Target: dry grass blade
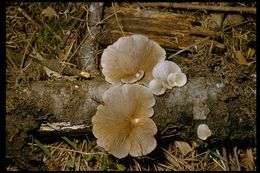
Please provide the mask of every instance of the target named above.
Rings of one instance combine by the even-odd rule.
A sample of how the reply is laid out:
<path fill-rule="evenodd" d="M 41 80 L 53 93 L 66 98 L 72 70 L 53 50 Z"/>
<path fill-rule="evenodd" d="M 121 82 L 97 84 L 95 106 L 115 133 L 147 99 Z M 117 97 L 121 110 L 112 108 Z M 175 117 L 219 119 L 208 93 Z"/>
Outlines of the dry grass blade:
<path fill-rule="evenodd" d="M 107 153 L 101 152 L 97 152 L 93 153 L 87 152 L 76 151 L 73 149 L 69 149 L 60 147 L 50 146 L 44 146 L 47 148 L 59 150 L 69 152 L 74 152 L 74 151 L 83 155 L 109 155 Z M 34 144 L 28 143 L 28 145 L 32 145 Z"/>
<path fill-rule="evenodd" d="M 169 60 L 181 53 L 191 48 L 192 47 L 193 47 L 203 42 L 204 41 L 208 40 L 209 39 L 210 39 L 209 35 L 208 37 L 206 37 L 200 40 L 199 42 L 195 43 L 192 44 L 179 51 L 172 55 L 167 58 Z"/>
<path fill-rule="evenodd" d="M 237 171 L 241 171 L 241 168 L 238 156 L 237 151 L 237 147 L 234 147 L 233 150 L 236 162 L 237 166 Z"/>
<path fill-rule="evenodd" d="M 28 42 L 24 52 L 20 66 L 20 69 L 21 71 L 24 65 L 25 58 L 29 50 L 29 48 L 33 39 L 35 38 L 36 30 L 32 35 L 29 41 Z"/>
<path fill-rule="evenodd" d="M 220 167 L 225 171 L 227 170 L 215 159 L 210 155 L 210 158 Z"/>
<path fill-rule="evenodd" d="M 120 23 L 119 22 L 116 10 L 116 8 L 113 2 L 112 1 L 112 5 L 116 19 L 116 20 L 121 32 L 122 32 L 123 36 L 125 36 L 125 34 Z"/>
<path fill-rule="evenodd" d="M 165 153 L 170 156 L 171 160 L 170 158 L 171 162 L 169 163 L 174 166 L 173 167 L 180 169 L 178 170 L 183 170 L 183 165 L 185 168 L 185 165 L 180 161 L 179 160 L 179 159 L 168 151 L 166 149 L 162 148 Z"/>

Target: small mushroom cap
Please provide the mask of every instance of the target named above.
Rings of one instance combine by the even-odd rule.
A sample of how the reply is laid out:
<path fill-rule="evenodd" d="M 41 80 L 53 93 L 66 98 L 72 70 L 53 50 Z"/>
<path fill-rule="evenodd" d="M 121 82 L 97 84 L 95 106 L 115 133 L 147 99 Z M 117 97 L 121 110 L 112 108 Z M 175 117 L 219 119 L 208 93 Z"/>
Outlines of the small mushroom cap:
<path fill-rule="evenodd" d="M 212 133 L 208 126 L 209 125 L 204 124 L 200 124 L 197 128 L 197 134 L 199 138 L 199 139 L 204 140 L 206 140 L 210 135 L 211 137 Z"/>
<path fill-rule="evenodd" d="M 176 87 L 181 87 L 185 85 L 187 82 L 187 78 L 185 74 L 181 72 L 177 72 L 175 73 L 170 73 L 167 78 L 168 83 L 171 87 L 178 86 Z"/>
<path fill-rule="evenodd" d="M 112 87 L 105 92 L 103 96 L 104 105 L 99 105 L 96 114 L 92 117 L 93 128 L 92 130 L 94 135 L 97 139 L 97 144 L 102 147 L 117 158 L 121 158 L 125 157 L 129 154 L 135 157 L 145 155 L 149 153 L 155 149 L 157 143 L 154 136 L 157 132 L 157 128 L 154 122 L 149 118 L 154 114 L 152 106 L 154 106 L 155 102 L 153 95 L 148 88 L 137 84 L 124 84 L 124 85 Z"/>
<path fill-rule="evenodd" d="M 171 61 L 166 61 L 168 60 L 164 61 L 163 61 L 157 64 L 154 68 L 152 73 L 155 79 L 156 78 L 158 81 L 159 79 L 166 88 L 170 89 L 173 87 L 169 84 L 167 79 L 169 74 L 172 73 L 181 72 L 181 70 L 179 66 L 175 63 Z"/>
<path fill-rule="evenodd" d="M 151 91 L 154 95 L 161 95 L 165 93 L 166 89 L 159 80 L 155 79 L 154 79 L 150 81 L 149 86 L 148 86 Z"/>
<path fill-rule="evenodd" d="M 105 80 L 114 85 L 118 85 L 124 83 L 133 83 L 137 82 L 141 84 L 148 85 L 148 84 L 152 78 L 152 70 L 155 65 L 159 62 L 165 60 L 166 56 L 166 53 L 164 49 L 160 47 L 160 45 L 154 41 L 153 41 L 142 35 L 133 35 L 119 38 L 115 43 L 107 47 L 102 54 L 101 59 L 102 72 L 105 76 Z"/>

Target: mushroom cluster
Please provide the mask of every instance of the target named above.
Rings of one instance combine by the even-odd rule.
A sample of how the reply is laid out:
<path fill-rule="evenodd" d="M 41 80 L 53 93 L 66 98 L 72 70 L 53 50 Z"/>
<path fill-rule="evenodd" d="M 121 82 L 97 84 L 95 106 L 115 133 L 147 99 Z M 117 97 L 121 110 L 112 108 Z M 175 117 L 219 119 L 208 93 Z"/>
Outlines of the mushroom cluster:
<path fill-rule="evenodd" d="M 166 59 L 166 53 L 164 49 L 160 47 L 160 45 L 154 41 L 153 41 L 142 35 L 132 35 L 130 36 L 122 37 L 118 39 L 115 43 L 107 47 L 103 52 L 101 59 L 102 72 L 105 76 L 105 80 L 113 85 L 117 85 L 125 83 L 134 83 L 138 82 L 140 84 L 148 85 L 151 79 L 153 78 L 152 73 L 154 66 L 158 63 Z"/>
<path fill-rule="evenodd" d="M 145 155 L 149 153 L 155 149 L 157 143 L 154 136 L 157 132 L 157 128 L 153 120 L 149 118 L 154 114 L 153 107 L 155 103 L 155 100 L 152 94 L 147 87 L 137 84 L 123 84 L 125 85 L 111 87 L 104 93 L 103 98 L 104 104 L 98 106 L 96 114 L 92 117 L 93 129 L 93 133 L 97 140 L 97 144 L 102 147 L 110 153 L 118 158 L 122 158 L 127 156 L 129 154 L 135 157 Z"/>
<path fill-rule="evenodd" d="M 182 73 L 178 65 L 169 61 L 165 61 L 166 53 L 164 49 L 157 43 L 142 35 L 134 35 L 119 38 L 114 44 L 107 47 L 103 52 L 101 59 L 102 72 L 106 81 L 113 85 L 105 92 L 102 97 L 104 104 L 98 106 L 96 114 L 92 117 L 93 133 L 97 140 L 97 144 L 116 157 L 121 158 L 125 157 L 129 154 L 134 157 L 145 155 L 153 151 L 157 144 L 154 136 L 157 132 L 157 127 L 151 118 L 154 113 L 153 107 L 155 103 L 155 99 L 153 94 L 160 95 L 164 93 L 166 89 L 170 89 L 175 86 L 182 86 L 187 82 L 186 75 Z"/>
<path fill-rule="evenodd" d="M 185 74 L 183 73 L 182 72 L 179 66 L 175 63 L 174 62 L 165 60 L 159 63 L 154 67 L 152 72 L 154 79 L 150 81 L 149 86 L 150 90 L 156 95 L 160 95 L 164 93 L 166 90 L 167 89 L 171 89 L 176 86 L 179 87 L 181 87 L 185 85 L 187 81 L 187 78 Z"/>

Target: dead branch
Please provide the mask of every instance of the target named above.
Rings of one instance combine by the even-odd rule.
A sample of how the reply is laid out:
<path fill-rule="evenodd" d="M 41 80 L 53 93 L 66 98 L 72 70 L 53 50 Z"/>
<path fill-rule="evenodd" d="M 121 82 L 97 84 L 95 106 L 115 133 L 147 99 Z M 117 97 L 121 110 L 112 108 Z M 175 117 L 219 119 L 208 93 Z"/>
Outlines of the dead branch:
<path fill-rule="evenodd" d="M 104 28 L 103 32 L 98 35 L 98 41 L 102 44 L 107 45 L 111 44 L 121 37 L 124 36 L 121 30 L 118 26 L 118 22 L 121 25 L 125 35 L 138 34 L 146 35 L 148 37 L 159 43 L 163 48 L 170 50 L 179 50 L 184 48 L 199 41 L 208 36 L 221 39 L 221 32 L 217 32 L 206 28 L 202 26 L 197 26 L 197 22 L 195 17 L 191 15 L 181 15 L 176 13 L 168 12 L 163 12 L 159 10 L 149 10 L 132 8 L 124 7 L 117 7 L 117 17 L 111 17 L 107 19 Z M 213 45 L 220 49 L 224 49 L 226 47 L 221 43 L 217 41 L 209 39 L 202 42 L 201 44 L 211 45 L 213 41 Z M 115 13 L 113 7 L 105 9 L 105 17 L 109 16 Z"/>
<path fill-rule="evenodd" d="M 152 118 L 158 127 L 159 135 L 163 138 L 168 136 L 172 136 L 186 140 L 198 140 L 196 130 L 199 123 L 206 123 L 215 134 L 210 139 L 211 142 L 228 139 L 232 140 L 252 137 L 254 129 L 247 128 L 253 123 L 249 122 L 242 125 L 235 122 L 233 120 L 244 116 L 243 111 L 239 111 L 240 103 L 225 103 L 224 96 L 228 94 L 228 89 L 222 88 L 218 88 L 219 79 L 208 79 L 199 77 L 189 79 L 188 83 L 183 87 L 169 90 L 162 96 L 156 96 L 156 103 L 154 107 L 154 115 Z M 88 81 L 41 81 L 32 83 L 28 88 L 13 88 L 7 90 L 6 105 L 7 116 L 12 115 L 19 116 L 25 112 L 36 117 L 40 121 L 42 122 L 42 126 L 38 132 L 43 135 L 47 136 L 64 133 L 83 135 L 91 132 L 92 125 L 91 118 L 96 112 L 97 105 L 102 104 L 102 94 L 111 86 L 104 79 L 98 78 Z M 195 117 L 202 116 L 201 119 L 195 119 Z M 229 119 L 224 118 L 228 115 Z M 7 129 L 9 127 L 7 121 Z"/>
<path fill-rule="evenodd" d="M 99 26 L 95 25 L 100 22 L 102 18 L 103 7 L 103 3 L 102 3 L 95 2 L 91 3 L 88 9 L 86 9 L 88 14 L 87 16 L 88 18 L 88 25 L 87 27 L 88 33 L 86 37 L 80 46 L 79 51 L 79 57 L 81 64 L 82 68 L 88 70 L 86 71 L 90 71 L 91 75 L 94 76 L 99 75 L 98 68 L 97 52 L 98 50 L 98 42 L 96 42 L 96 37 L 97 35 L 100 31 L 101 30 Z"/>
<path fill-rule="evenodd" d="M 145 7 L 160 7 L 175 8 L 184 9 L 201 10 L 212 11 L 229 12 L 234 12 L 245 13 L 249 13 L 256 14 L 256 8 L 252 7 L 231 6 L 217 6 L 197 4 L 183 3 L 165 2 L 158 2 L 154 3 L 140 3 Z"/>

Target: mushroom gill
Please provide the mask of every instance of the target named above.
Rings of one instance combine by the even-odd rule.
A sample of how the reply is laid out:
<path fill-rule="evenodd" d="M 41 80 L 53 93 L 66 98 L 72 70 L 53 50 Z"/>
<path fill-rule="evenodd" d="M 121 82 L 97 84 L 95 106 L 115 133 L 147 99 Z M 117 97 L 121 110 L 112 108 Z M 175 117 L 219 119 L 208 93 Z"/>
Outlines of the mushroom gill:
<path fill-rule="evenodd" d="M 103 52 L 101 59 L 102 72 L 105 76 L 105 80 L 114 85 L 118 85 L 124 83 L 137 83 L 147 85 L 152 79 L 152 71 L 155 65 L 161 61 L 165 60 L 166 56 L 166 53 L 164 49 L 160 47 L 160 45 L 154 41 L 153 41 L 142 35 L 133 35 L 119 38 L 115 43 L 107 47 Z"/>
<path fill-rule="evenodd" d="M 153 109 L 155 102 L 153 95 L 147 87 L 142 86 L 138 84 L 124 84 L 124 85 L 112 87 L 105 92 L 103 96 L 104 104 L 98 106 L 96 114 L 92 117 L 93 129 L 93 133 L 97 140 L 97 144 L 102 147 L 117 158 L 121 158 L 125 157 L 129 154 L 134 157 L 145 155 L 153 151 L 156 147 L 157 143 L 154 136 L 157 132 L 157 128 L 156 125 L 150 117 L 154 114 Z"/>

